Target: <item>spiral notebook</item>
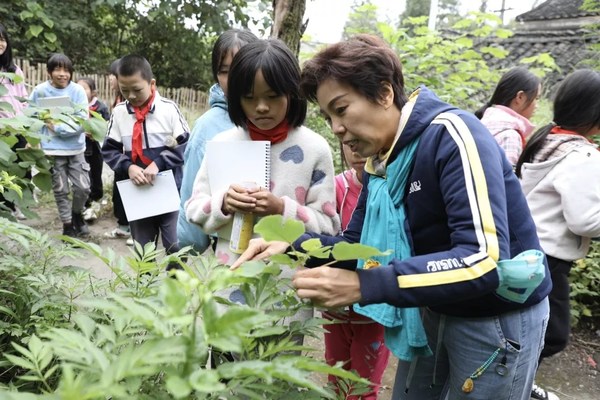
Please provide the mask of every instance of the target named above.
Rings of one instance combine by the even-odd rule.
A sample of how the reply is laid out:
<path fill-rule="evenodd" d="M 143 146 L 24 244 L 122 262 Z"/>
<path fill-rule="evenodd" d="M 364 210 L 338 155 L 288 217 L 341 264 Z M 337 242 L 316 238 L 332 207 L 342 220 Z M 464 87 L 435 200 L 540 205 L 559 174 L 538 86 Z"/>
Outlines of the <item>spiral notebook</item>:
<path fill-rule="evenodd" d="M 231 184 L 240 184 L 246 182 L 253 182 L 262 188 L 270 189 L 271 147 L 270 141 L 210 141 L 206 143 L 205 160 L 207 164 L 209 182 L 212 193 L 225 192 Z"/>

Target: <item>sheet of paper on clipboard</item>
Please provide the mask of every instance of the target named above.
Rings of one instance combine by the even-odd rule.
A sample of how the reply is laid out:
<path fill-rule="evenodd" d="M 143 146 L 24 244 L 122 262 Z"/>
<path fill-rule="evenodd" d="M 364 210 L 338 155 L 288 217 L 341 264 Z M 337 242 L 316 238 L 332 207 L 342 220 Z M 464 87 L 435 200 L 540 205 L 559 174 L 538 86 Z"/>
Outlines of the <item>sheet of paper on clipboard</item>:
<path fill-rule="evenodd" d="M 117 182 L 118 188 L 128 220 L 133 221 L 179 210 L 180 199 L 175 180 L 171 170 L 166 170 L 157 174 L 153 185 L 135 185 L 130 179 Z"/>
<path fill-rule="evenodd" d="M 71 99 L 67 96 L 58 96 L 54 97 L 43 97 L 37 98 L 36 102 L 37 106 L 46 108 L 63 107 L 72 107 Z"/>

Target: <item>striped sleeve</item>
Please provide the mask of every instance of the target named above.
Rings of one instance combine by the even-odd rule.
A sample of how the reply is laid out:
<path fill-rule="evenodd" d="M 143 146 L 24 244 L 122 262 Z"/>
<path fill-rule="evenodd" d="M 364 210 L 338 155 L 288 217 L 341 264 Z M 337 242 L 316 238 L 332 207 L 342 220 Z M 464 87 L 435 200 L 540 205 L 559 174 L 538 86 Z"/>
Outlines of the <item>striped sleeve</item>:
<path fill-rule="evenodd" d="M 404 260 L 394 259 L 390 266 L 358 271 L 361 283 L 361 292 L 364 304 L 384 302 L 403 307 L 438 304 L 450 301 L 454 302 L 487 294 L 498 286 L 497 263 L 501 256 L 499 230 L 503 237 L 503 246 L 507 247 L 507 222 L 502 169 L 497 161 L 498 148 L 492 140 L 476 141 L 469 128 L 458 115 L 444 112 L 434 120 L 428 129 L 436 130 L 441 137 L 438 147 L 425 150 L 436 153 L 432 156 L 437 160 L 443 160 L 436 172 L 443 204 L 438 204 L 446 210 L 449 237 L 431 237 L 429 248 L 438 250 L 427 254 L 416 255 Z M 491 188 L 490 183 L 499 183 Z"/>

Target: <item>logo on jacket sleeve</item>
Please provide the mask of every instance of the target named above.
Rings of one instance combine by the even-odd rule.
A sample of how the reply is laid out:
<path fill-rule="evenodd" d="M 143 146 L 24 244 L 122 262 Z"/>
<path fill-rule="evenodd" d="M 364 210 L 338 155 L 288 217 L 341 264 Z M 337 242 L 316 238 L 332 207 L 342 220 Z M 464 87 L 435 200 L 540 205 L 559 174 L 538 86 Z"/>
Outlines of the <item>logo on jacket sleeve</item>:
<path fill-rule="evenodd" d="M 463 262 L 455 258 L 450 258 L 448 259 L 436 260 L 428 261 L 426 268 L 428 272 L 433 272 L 444 271 L 459 268 L 463 266 Z"/>
<path fill-rule="evenodd" d="M 416 181 L 411 182 L 409 190 L 409 194 L 416 192 L 421 190 L 421 184 L 420 180 L 416 180 Z"/>

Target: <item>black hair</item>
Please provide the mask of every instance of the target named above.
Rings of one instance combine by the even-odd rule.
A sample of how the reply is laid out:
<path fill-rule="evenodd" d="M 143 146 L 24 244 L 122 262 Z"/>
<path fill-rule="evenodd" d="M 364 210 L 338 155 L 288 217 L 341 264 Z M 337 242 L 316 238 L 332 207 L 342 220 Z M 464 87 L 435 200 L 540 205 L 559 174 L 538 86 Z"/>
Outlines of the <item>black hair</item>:
<path fill-rule="evenodd" d="M 53 53 L 47 61 L 47 73 L 51 73 L 58 68 L 63 68 L 69 71 L 71 80 L 73 75 L 74 70 L 72 62 L 69 57 L 61 53 Z"/>
<path fill-rule="evenodd" d="M 2 55 L 0 55 L 0 71 L 3 71 L 12 73 L 16 72 L 16 66 L 13 60 L 12 51 L 12 47 L 10 39 L 7 31 L 3 24 L 0 23 L 0 37 L 6 41 L 6 49 Z"/>
<path fill-rule="evenodd" d="M 96 84 L 94 79 L 90 77 L 82 77 L 77 80 L 79 81 L 84 81 L 89 86 L 90 90 L 92 93 L 97 91 L 97 89 Z"/>
<path fill-rule="evenodd" d="M 408 100 L 404 87 L 404 80 L 401 63 L 397 55 L 389 45 L 382 39 L 374 35 L 364 34 L 358 34 L 347 40 L 330 45 L 319 52 L 303 65 L 301 86 L 302 94 L 312 102 L 317 102 L 316 94 L 318 88 L 324 80 L 332 79 L 348 85 L 372 102 L 377 102 L 385 95 L 383 82 L 389 83 L 394 94 L 394 105 L 400 110 Z"/>
<path fill-rule="evenodd" d="M 538 95 L 539 88 L 542 80 L 524 67 L 515 67 L 503 74 L 496 87 L 490 99 L 479 109 L 475 113 L 478 119 L 481 119 L 486 109 L 493 105 L 500 105 L 509 107 L 511 102 L 521 90 L 525 93 L 527 100 L 527 105 L 531 104 Z"/>
<path fill-rule="evenodd" d="M 118 67 L 118 71 L 117 76 L 125 76 L 129 77 L 139 73 L 143 79 L 149 82 L 153 79 L 152 69 L 147 59 L 139 55 L 132 54 L 124 56 L 120 59 Z"/>
<path fill-rule="evenodd" d="M 216 41 L 212 50 L 212 72 L 214 81 L 218 83 L 218 73 L 225 58 L 230 51 L 237 51 L 246 44 L 254 41 L 259 40 L 253 33 L 248 30 L 238 29 L 230 29 L 221 34 Z"/>
<path fill-rule="evenodd" d="M 108 70 L 110 75 L 118 76 L 119 67 L 120 59 L 121 58 L 114 60 L 110 65 Z"/>
<path fill-rule="evenodd" d="M 247 44 L 240 49 L 233 59 L 228 78 L 228 112 L 233 123 L 238 126 L 246 127 L 247 117 L 244 113 L 241 104 L 241 98 L 252 91 L 257 71 L 261 71 L 267 84 L 278 95 L 285 95 L 288 99 L 288 108 L 286 117 L 289 125 L 295 127 L 302 125 L 306 117 L 307 101 L 300 94 L 299 84 L 300 80 L 300 69 L 297 59 L 287 46 L 280 39 L 268 39 L 251 42 Z"/>
<path fill-rule="evenodd" d="M 589 69 L 583 69 L 575 71 L 568 75 L 560 85 L 555 95 L 553 106 L 553 122 L 537 130 L 529 139 L 516 165 L 515 169 L 517 176 L 521 177 L 521 168 L 524 162 L 532 162 L 535 156 L 541 149 L 546 138 L 554 126 L 558 126 L 563 129 L 573 131 L 585 137 L 592 128 L 600 127 L 600 73 Z"/>

